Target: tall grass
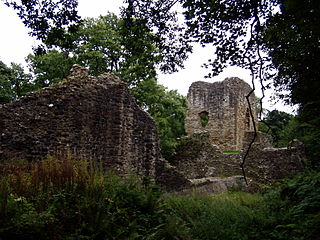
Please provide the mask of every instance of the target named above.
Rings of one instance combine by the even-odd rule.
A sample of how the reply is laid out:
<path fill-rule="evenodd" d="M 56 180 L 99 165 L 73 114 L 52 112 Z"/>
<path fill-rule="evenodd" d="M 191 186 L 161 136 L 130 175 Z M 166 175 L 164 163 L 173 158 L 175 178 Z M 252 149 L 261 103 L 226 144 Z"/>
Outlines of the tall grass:
<path fill-rule="evenodd" d="M 296 178 L 265 195 L 232 192 L 216 195 L 163 195 L 155 185 L 142 185 L 140 179 L 134 178 L 120 178 L 112 174 L 105 175 L 94 163 L 69 157 L 55 158 L 50 157 L 42 161 L 30 163 L 14 161 L 0 166 L 0 240 L 15 239 L 65 239 L 69 240 L 76 239 L 155 239 L 208 240 L 215 239 L 219 240 L 280 239 L 294 239 L 299 240 L 310 239 L 319 239 L 320 209 L 320 173 L 314 173 Z"/>
<path fill-rule="evenodd" d="M 172 221 L 176 221 L 180 227 L 184 229 L 185 237 L 180 239 L 235 239 L 267 239 L 263 231 L 267 231 L 271 223 L 265 205 L 261 196 L 242 193 L 228 193 L 214 196 L 205 196 L 197 195 L 168 197 L 166 201 L 170 208 Z"/>
<path fill-rule="evenodd" d="M 158 189 L 151 187 L 144 187 L 140 185 L 138 179 L 131 179 L 121 180 L 113 174 L 106 175 L 93 164 L 85 161 L 78 161 L 71 157 L 67 157 L 58 159 L 50 157 L 41 162 L 27 163 L 22 162 L 6 164 L 1 166 L 0 192 L 0 239 L 125 239 L 141 239 L 145 236 L 156 235 L 163 218 L 160 215 L 158 200 L 160 195 Z"/>

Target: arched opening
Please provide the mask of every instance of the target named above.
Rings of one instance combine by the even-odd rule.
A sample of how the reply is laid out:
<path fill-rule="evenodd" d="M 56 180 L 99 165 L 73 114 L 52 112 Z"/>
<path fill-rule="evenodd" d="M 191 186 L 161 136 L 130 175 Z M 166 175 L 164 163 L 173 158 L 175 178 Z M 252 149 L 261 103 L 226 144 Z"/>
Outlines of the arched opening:
<path fill-rule="evenodd" d="M 200 123 L 202 127 L 206 127 L 209 121 L 209 113 L 207 111 L 203 111 L 199 113 Z"/>

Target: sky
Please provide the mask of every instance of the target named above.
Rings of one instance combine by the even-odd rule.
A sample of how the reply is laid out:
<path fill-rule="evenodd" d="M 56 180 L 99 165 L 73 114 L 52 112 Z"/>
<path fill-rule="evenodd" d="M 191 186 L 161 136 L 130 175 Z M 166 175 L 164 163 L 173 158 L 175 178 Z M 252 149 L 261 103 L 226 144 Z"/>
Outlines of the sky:
<path fill-rule="evenodd" d="M 197 81 L 206 81 L 208 82 L 221 81 L 228 77 L 238 77 L 246 81 L 252 86 L 250 72 L 246 70 L 236 67 L 230 67 L 216 77 L 209 79 L 205 79 L 204 76 L 208 73 L 208 69 L 203 69 L 201 65 L 214 56 L 213 53 L 212 48 L 208 47 L 205 48 L 195 45 L 193 52 L 185 63 L 185 68 L 174 74 L 163 74 L 159 73 L 159 83 L 171 90 L 175 89 L 181 94 L 186 96 L 191 83 Z M 12 62 L 19 63 L 25 66 L 25 57 L 32 52 L 32 46 L 38 45 L 34 39 L 28 35 L 28 30 L 23 24 L 16 14 L 13 9 L 7 7 L 2 3 L 0 1 L 0 28 L 1 32 L 0 43 L 0 60 L 8 65 Z M 122 0 L 79 0 L 78 10 L 80 17 L 97 17 L 100 15 L 105 15 L 108 11 L 119 14 L 119 8 L 122 4 Z M 270 110 L 276 109 L 290 113 L 294 112 L 292 108 L 280 102 L 275 105 L 268 100 L 273 95 L 271 89 L 265 93 L 269 97 L 263 103 L 263 108 L 266 108 Z M 257 91 L 254 93 L 259 97 L 261 97 L 260 87 L 258 83 L 255 83 Z"/>

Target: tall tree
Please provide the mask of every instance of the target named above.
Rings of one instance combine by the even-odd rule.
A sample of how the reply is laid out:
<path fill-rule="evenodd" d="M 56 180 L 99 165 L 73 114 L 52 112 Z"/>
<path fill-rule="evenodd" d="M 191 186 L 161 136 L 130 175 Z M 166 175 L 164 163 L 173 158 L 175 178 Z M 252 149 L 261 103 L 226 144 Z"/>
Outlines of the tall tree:
<path fill-rule="evenodd" d="M 154 119 L 157 125 L 158 133 L 160 140 L 161 152 L 164 158 L 169 159 L 176 153 L 175 151 L 178 144 L 177 138 L 185 135 L 185 128 L 184 123 L 186 112 L 187 106 L 187 102 L 186 97 L 179 94 L 175 90 L 168 91 L 161 85 L 157 84 L 156 79 L 148 79 L 147 81 L 143 81 L 139 83 L 138 87 L 133 89 L 133 93 L 138 101 L 138 104 L 150 114 Z"/>
<path fill-rule="evenodd" d="M 320 86 L 319 78 L 320 74 L 319 49 L 320 35 L 320 2 L 316 0 L 236 0 L 232 1 L 218 0 L 171 0 L 167 1 L 161 0 L 127 0 L 127 9 L 134 8 L 131 12 L 135 17 L 144 19 L 149 24 L 150 28 L 158 26 L 161 18 L 168 20 L 162 24 L 170 28 L 170 21 L 175 21 L 170 16 L 174 13 L 172 6 L 179 3 L 182 9 L 187 29 L 177 28 L 174 36 L 182 35 L 190 41 L 198 42 L 203 45 L 209 44 L 214 46 L 213 59 L 204 65 L 212 70 L 207 77 L 218 75 L 225 67 L 231 65 L 239 66 L 251 70 L 252 80 L 257 79 L 264 86 L 270 83 L 274 84 L 279 96 L 290 102 L 300 105 L 300 124 L 307 126 L 311 130 L 304 132 L 320 131 L 320 122 L 316 120 L 320 113 L 320 96 L 319 92 Z M 170 37 L 158 30 L 161 42 Z M 320 158 L 320 150 L 316 150 L 316 156 Z M 167 6 L 166 11 L 162 11 L 161 6 Z"/>
<path fill-rule="evenodd" d="M 296 121 L 293 115 L 289 114 L 288 113 L 276 110 L 272 111 L 268 112 L 263 120 L 264 121 L 260 123 L 261 125 L 261 129 L 259 128 L 261 131 L 271 133 L 273 140 L 273 144 L 277 147 L 287 147 L 290 141 L 291 141 L 295 138 L 298 138 L 298 134 L 294 135 L 294 133 Z"/>
<path fill-rule="evenodd" d="M 203 45 L 209 44 L 214 46 L 213 58 L 205 65 L 212 70 L 207 76 L 214 76 L 220 73 L 226 66 L 233 65 L 243 67 L 251 70 L 254 77 L 261 81 L 272 80 L 276 87 L 280 90 L 286 89 L 290 91 L 289 96 L 294 103 L 301 103 L 310 95 L 306 88 L 310 90 L 312 97 L 317 89 L 317 81 L 312 79 L 319 79 L 319 61 L 316 56 L 320 53 L 319 47 L 320 2 L 316 0 L 236 0 L 232 1 L 216 0 L 171 0 L 167 1 L 161 0 L 127 0 L 127 9 L 135 17 L 144 19 L 149 24 L 150 28 L 161 29 L 172 29 L 169 36 L 160 30 L 155 33 L 160 34 L 159 40 L 164 42 L 169 39 L 181 36 L 189 41 L 198 42 Z M 173 27 L 175 19 L 172 5 L 180 3 L 187 28 Z M 175 45 L 171 49 L 175 51 Z"/>
<path fill-rule="evenodd" d="M 34 82 L 35 88 L 39 89 L 45 87 L 52 85 L 61 81 L 70 74 L 70 70 L 72 66 L 75 62 L 74 58 L 70 57 L 64 52 L 60 52 L 56 50 L 49 50 L 45 54 L 41 54 L 37 55 L 29 54 L 26 59 L 29 67 L 29 70 L 33 73 L 34 77 Z"/>

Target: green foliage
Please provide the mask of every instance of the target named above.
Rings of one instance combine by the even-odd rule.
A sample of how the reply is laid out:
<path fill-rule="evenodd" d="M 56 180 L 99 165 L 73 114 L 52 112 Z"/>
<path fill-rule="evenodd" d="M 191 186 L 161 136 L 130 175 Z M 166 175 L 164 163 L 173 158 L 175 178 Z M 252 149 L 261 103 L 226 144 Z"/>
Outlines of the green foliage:
<path fill-rule="evenodd" d="M 225 151 L 222 153 L 227 154 L 238 154 L 241 152 L 239 151 Z"/>
<path fill-rule="evenodd" d="M 45 82 L 49 84 L 57 78 L 63 79 L 66 75 L 65 69 L 69 68 L 72 63 L 77 63 L 89 67 L 90 74 L 95 76 L 107 72 L 112 72 L 117 75 L 128 84 L 129 88 L 136 88 L 139 83 L 146 80 L 156 78 L 156 72 L 155 66 L 160 61 L 159 52 L 154 43 L 155 39 L 146 25 L 142 22 L 138 20 L 133 20 L 128 23 L 125 19 L 120 19 L 115 14 L 109 13 L 107 15 L 96 18 L 88 18 L 82 21 L 77 32 L 73 33 L 74 42 L 74 46 L 60 52 L 55 49 L 51 49 L 50 45 L 46 46 L 49 50 L 34 55 L 29 55 L 28 59 L 31 68 L 36 75 L 40 82 Z M 51 70 L 55 68 L 59 69 L 56 73 Z"/>
<path fill-rule="evenodd" d="M 58 159 L 50 158 L 38 163 L 12 163 L 1 165 L 0 194 L 0 233 L 1 239 L 131 239 L 158 239 L 151 237 L 159 235 L 158 230 L 164 219 L 159 203 L 159 190 L 151 185 L 142 187 L 138 180 L 132 179 L 122 180 L 111 174 L 107 176 L 91 163 L 84 161 L 78 161 L 70 157 Z"/>
<path fill-rule="evenodd" d="M 270 210 L 273 214 L 275 219 L 276 225 L 272 236 L 276 239 L 318 239 L 320 234 L 319 228 L 320 220 L 319 214 L 320 208 L 320 174 L 317 172 L 310 172 L 296 177 L 290 180 L 278 189 L 268 193 L 266 197 Z"/>
<path fill-rule="evenodd" d="M 83 21 L 77 34 L 76 47 L 71 50 L 76 57 L 78 63 L 89 67 L 90 73 L 91 74 L 96 76 L 105 72 L 114 72 L 119 70 L 121 61 L 123 61 L 123 51 L 124 47 L 121 43 L 121 37 L 120 33 L 121 21 L 117 16 L 109 12 L 107 15 L 96 18 L 88 18 Z"/>
<path fill-rule="evenodd" d="M 10 67 L 8 67 L 3 63 L 0 60 L 0 104 L 2 104 L 10 102 L 24 95 L 28 92 L 32 90 L 33 90 L 32 78 L 30 74 L 26 74 L 23 69 L 22 66 L 14 63 L 13 64 L 12 62 Z"/>
<path fill-rule="evenodd" d="M 75 60 L 64 53 L 56 50 L 50 50 L 45 54 L 39 55 L 35 55 L 29 54 L 26 59 L 30 70 L 34 75 L 34 80 L 35 88 L 38 89 L 52 85 L 61 81 L 65 78 L 70 74 L 70 70 Z"/>
<path fill-rule="evenodd" d="M 209 121 L 209 117 L 208 112 L 202 112 L 199 114 L 200 118 L 200 122 L 202 127 L 206 127 Z"/>
<path fill-rule="evenodd" d="M 158 188 L 152 185 L 143 185 L 141 180 L 133 178 L 120 178 L 110 173 L 106 175 L 93 163 L 75 159 L 69 156 L 62 158 L 49 158 L 43 161 L 32 163 L 12 161 L 1 164 L 0 191 L 0 236 L 2 240 L 11 239 L 179 239 L 183 240 L 236 239 L 294 239 L 298 240 L 315 239 L 319 236 L 320 186 L 320 173 L 314 172 L 299 176 L 291 180 L 265 195 L 234 192 L 212 195 L 169 195 L 161 196 Z"/>
<path fill-rule="evenodd" d="M 184 63 L 192 49 L 190 42 L 184 35 L 180 33 L 183 27 L 179 26 L 176 14 L 170 11 L 177 1 L 173 0 L 158 0 L 150 1 L 138 0 L 140 1 L 132 0 L 124 0 L 125 7 L 122 9 L 121 16 L 129 30 L 128 33 L 141 25 L 141 23 L 143 28 L 147 28 L 153 39 L 153 43 L 159 55 L 159 67 L 162 72 L 169 73 L 177 71 L 178 68 L 182 68 Z M 134 23 L 138 23 L 138 25 L 132 24 Z"/>
<path fill-rule="evenodd" d="M 318 1 L 314 0 L 305 1 L 299 0 L 284 0 L 280 5 L 281 11 L 276 13 L 266 25 L 264 42 L 269 51 L 273 63 L 278 70 L 274 77 L 274 82 L 277 89 L 288 90 L 290 99 L 293 103 L 305 104 L 309 102 L 319 101 L 319 85 L 318 81 L 320 74 L 319 66 L 320 62 L 318 58 L 319 51 L 318 44 L 319 46 L 320 31 L 318 27 L 320 23 L 320 6 Z"/>
<path fill-rule="evenodd" d="M 158 85 L 154 79 L 141 82 L 136 89 L 133 89 L 133 93 L 136 97 L 139 102 L 137 103 L 143 108 L 152 116 L 156 123 L 160 140 L 161 152 L 164 158 L 168 159 L 175 154 L 175 150 L 178 144 L 177 139 L 185 135 L 185 131 L 184 122 L 187 106 L 186 98 L 175 91 L 167 91 L 165 87 Z"/>
<path fill-rule="evenodd" d="M 268 133 L 272 135 L 274 141 L 275 147 L 287 147 L 293 139 L 297 139 L 304 143 L 306 152 L 309 162 L 309 167 L 315 169 L 319 169 L 320 165 L 319 159 L 320 155 L 320 137 L 319 124 L 320 120 L 319 117 L 314 115 L 315 113 L 313 109 L 314 105 L 312 103 L 310 107 L 309 103 L 300 111 L 299 115 L 295 116 L 282 112 L 275 110 L 268 113 L 264 119 L 264 121 L 259 123 L 259 129 L 260 131 Z"/>
<path fill-rule="evenodd" d="M 259 123 L 259 130 L 266 133 L 270 133 L 273 139 L 273 142 L 276 147 L 287 147 L 290 141 L 299 137 L 296 133 L 297 122 L 294 116 L 290 114 L 276 110 L 267 113 L 265 117 L 262 122 Z"/>
<path fill-rule="evenodd" d="M 304 106 L 297 118 L 297 126 L 295 130 L 299 136 L 298 139 L 302 141 L 305 145 L 306 151 L 307 156 L 310 161 L 311 165 L 310 165 L 313 169 L 318 170 L 320 169 L 320 115 L 316 115 L 319 107 L 314 104 L 308 104 Z"/>
<path fill-rule="evenodd" d="M 269 239 L 265 233 L 269 225 L 269 221 L 266 207 L 261 196 L 241 193 L 230 193 L 228 194 L 209 196 L 201 196 L 197 195 L 189 196 L 180 196 L 168 197 L 165 201 L 169 206 L 171 214 L 170 217 L 171 221 L 175 221 L 179 228 L 174 231 L 170 232 L 172 239 L 259 239 Z M 181 238 L 175 237 L 178 232 Z M 185 235 L 181 235 L 181 230 Z"/>

